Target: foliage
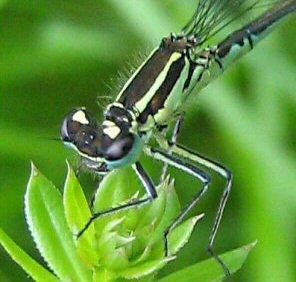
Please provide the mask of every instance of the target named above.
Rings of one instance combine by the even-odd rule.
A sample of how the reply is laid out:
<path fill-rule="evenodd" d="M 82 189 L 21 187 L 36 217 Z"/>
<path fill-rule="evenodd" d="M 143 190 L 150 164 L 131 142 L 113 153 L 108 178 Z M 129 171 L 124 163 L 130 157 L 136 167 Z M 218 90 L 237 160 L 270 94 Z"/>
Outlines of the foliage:
<path fill-rule="evenodd" d="M 108 282 L 115 281 L 154 281 L 157 272 L 170 261 L 176 258 L 175 254 L 186 244 L 197 222 L 203 218 L 203 214 L 190 218 L 175 228 L 170 234 L 168 239 L 170 256 L 164 258 L 163 234 L 164 230 L 180 211 L 180 207 L 177 196 L 173 187 L 173 182 L 169 182 L 169 177 L 158 189 L 159 197 L 151 204 L 141 208 L 124 211 L 98 219 L 77 239 L 76 235 L 82 229 L 91 217 L 91 213 L 82 189 L 72 169 L 68 166 L 68 174 L 65 184 L 63 197 L 51 182 L 47 179 L 32 165 L 31 177 L 29 181 L 25 198 L 25 212 L 29 229 L 40 253 L 54 274 L 50 272 L 28 255 L 0 229 L 0 242 L 13 259 L 36 281 L 86 281 Z M 130 197 L 130 191 L 124 171 L 114 171 L 106 177 L 101 184 L 94 201 L 94 211 L 102 211 L 126 202 L 139 200 L 138 194 Z M 179 281 L 182 276 L 188 276 L 187 281 L 196 281 L 196 277 L 204 281 L 219 281 L 224 278 L 224 273 L 213 260 L 196 264 L 187 269 L 172 274 L 160 281 Z M 231 271 L 234 272 L 241 266 L 252 246 L 251 245 L 224 255 Z"/>

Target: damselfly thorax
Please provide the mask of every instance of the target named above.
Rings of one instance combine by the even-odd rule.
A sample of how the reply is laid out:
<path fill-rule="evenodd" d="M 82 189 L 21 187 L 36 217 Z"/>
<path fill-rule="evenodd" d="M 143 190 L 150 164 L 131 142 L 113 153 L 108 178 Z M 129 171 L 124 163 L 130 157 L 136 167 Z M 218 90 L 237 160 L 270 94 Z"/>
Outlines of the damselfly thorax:
<path fill-rule="evenodd" d="M 185 102 L 194 88 L 200 89 L 209 83 L 213 75 L 221 69 L 221 65 L 215 61 L 215 48 L 208 48 L 199 52 L 192 52 L 193 44 L 186 36 L 178 36 L 171 34 L 170 36 L 163 39 L 159 47 L 155 49 L 147 59 L 138 69 L 125 85 L 117 97 L 115 102 L 108 107 L 105 115 L 106 119 L 115 119 L 114 108 L 119 112 L 127 111 L 129 116 L 134 117 L 131 125 L 134 131 L 141 134 L 159 126 L 165 126 L 178 117 Z M 194 83 L 191 82 L 194 78 Z"/>

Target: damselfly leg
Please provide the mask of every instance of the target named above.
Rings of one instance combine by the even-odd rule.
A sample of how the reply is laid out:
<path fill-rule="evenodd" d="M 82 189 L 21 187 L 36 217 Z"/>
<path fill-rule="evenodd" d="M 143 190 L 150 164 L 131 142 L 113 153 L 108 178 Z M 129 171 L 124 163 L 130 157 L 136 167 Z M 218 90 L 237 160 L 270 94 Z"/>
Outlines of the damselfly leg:
<path fill-rule="evenodd" d="M 187 161 L 185 158 L 174 156 L 163 150 L 146 147 L 144 150 L 146 153 L 152 157 L 188 173 L 196 178 L 202 182 L 202 188 L 195 195 L 189 203 L 181 212 L 175 220 L 168 226 L 164 232 L 164 242 L 165 256 L 169 255 L 168 237 L 171 231 L 180 223 L 181 223 L 190 210 L 197 204 L 207 191 L 211 180 L 210 176 L 196 166 Z M 208 247 L 208 250 L 211 256 L 220 264 L 223 269 L 226 276 L 230 276 L 230 273 L 227 267 L 221 259 L 214 253 L 213 248 L 213 241 L 221 219 L 222 214 L 219 210 L 219 220 L 216 219 L 210 239 L 210 243 Z M 225 198 L 223 206 L 224 207 L 226 200 Z M 217 216 L 218 219 L 218 213 Z"/>
<path fill-rule="evenodd" d="M 112 208 L 108 210 L 98 212 L 94 213 L 81 231 L 77 234 L 77 238 L 79 238 L 88 228 L 91 223 L 96 219 L 100 217 L 106 216 L 118 212 L 136 207 L 139 207 L 148 203 L 154 200 L 158 197 L 157 192 L 155 188 L 155 186 L 153 182 L 140 163 L 141 162 L 136 162 L 136 163 L 132 165 L 132 167 L 136 173 L 140 180 L 144 188 L 147 195 L 147 196 L 148 197 L 138 201 L 132 202 Z"/>
<path fill-rule="evenodd" d="M 199 154 L 190 151 L 176 144 L 170 144 L 168 141 L 164 152 L 157 149 L 146 149 L 145 152 L 153 157 L 170 165 L 178 168 L 194 176 L 203 181 L 201 177 L 207 177 L 209 183 L 209 178 L 206 174 L 195 167 L 190 162 L 204 166 L 222 176 L 226 181 L 226 186 L 223 192 L 209 239 L 208 250 L 209 254 L 217 260 L 217 261 L 222 267 L 226 275 L 229 275 L 229 270 L 221 260 L 215 253 L 213 249 L 216 234 L 219 227 L 227 200 L 230 192 L 232 181 L 232 174 L 226 167 Z M 168 228 L 165 234 L 165 249 L 168 250 L 166 238 L 172 229 L 182 221 L 184 217 L 193 207 L 207 190 L 208 183 L 204 182 L 204 185 L 199 194 L 196 195 L 188 205 Z M 158 144 L 164 145 L 165 141 L 163 140 Z"/>
<path fill-rule="evenodd" d="M 209 169 L 214 171 L 220 175 L 226 180 L 226 184 L 221 198 L 212 229 L 209 240 L 208 249 L 209 254 L 215 258 L 222 266 L 226 274 L 227 273 L 223 263 L 213 250 L 214 243 L 216 236 L 217 231 L 219 227 L 223 214 L 226 203 L 231 189 L 232 181 L 232 175 L 231 171 L 224 166 L 215 161 L 209 159 L 201 155 L 184 148 L 176 144 L 172 146 L 172 152 L 195 163 L 199 164 L 208 168 Z"/>
<path fill-rule="evenodd" d="M 173 132 L 171 137 L 170 142 L 171 145 L 176 144 L 178 135 L 179 135 L 184 119 L 185 114 L 184 112 L 180 114 L 175 124 Z M 162 184 L 165 179 L 168 167 L 168 164 L 166 163 L 164 163 L 162 168 L 161 177 L 161 182 Z M 169 150 L 168 153 L 171 154 L 171 150 Z"/>

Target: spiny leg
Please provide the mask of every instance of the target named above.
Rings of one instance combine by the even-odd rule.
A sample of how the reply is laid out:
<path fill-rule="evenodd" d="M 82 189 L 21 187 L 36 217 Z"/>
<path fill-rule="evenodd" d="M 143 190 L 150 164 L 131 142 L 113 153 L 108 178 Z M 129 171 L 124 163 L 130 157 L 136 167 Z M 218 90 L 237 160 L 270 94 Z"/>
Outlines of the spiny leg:
<path fill-rule="evenodd" d="M 199 192 L 195 195 L 188 205 L 184 208 L 178 216 L 168 227 L 164 232 L 164 242 L 165 256 L 168 256 L 168 236 L 171 231 L 182 221 L 187 214 L 197 203 L 206 192 L 208 188 L 210 181 L 210 177 L 204 172 L 195 166 L 189 163 L 183 159 L 176 157 L 160 149 L 156 149 L 148 147 L 145 147 L 144 149 L 146 153 L 152 157 L 170 165 L 180 169 L 190 174 L 201 181 L 203 185 Z"/>
<path fill-rule="evenodd" d="M 132 165 L 132 166 L 140 180 L 145 190 L 148 197 L 142 200 L 136 201 L 137 202 L 132 202 L 112 208 L 108 210 L 103 211 L 94 213 L 81 231 L 77 234 L 77 238 L 79 238 L 87 229 L 94 220 L 100 217 L 116 213 L 117 212 L 141 206 L 150 202 L 157 198 L 157 192 L 155 187 L 151 179 L 144 169 L 140 163 L 141 162 L 136 162 L 136 163 Z"/>
<path fill-rule="evenodd" d="M 179 135 L 180 131 L 181 128 L 184 120 L 184 118 L 185 112 L 181 113 L 176 122 L 175 125 L 173 132 L 173 133 L 170 140 L 170 144 L 176 144 L 178 135 Z M 162 168 L 161 177 L 161 182 L 162 184 L 165 179 L 168 167 L 168 164 L 166 163 L 165 162 Z M 168 152 L 171 156 L 171 150 L 170 150 Z"/>
<path fill-rule="evenodd" d="M 201 165 L 202 165 L 214 171 L 222 176 L 226 181 L 226 185 L 222 195 L 218 209 L 213 227 L 211 233 L 209 241 L 208 251 L 212 256 L 216 256 L 213 251 L 213 246 L 217 231 L 221 221 L 226 203 L 231 189 L 232 181 L 233 177 L 231 172 L 227 168 L 220 164 L 201 155 L 184 148 L 179 145 L 173 145 L 172 152 L 173 152 Z"/>
<path fill-rule="evenodd" d="M 218 256 L 213 250 L 214 243 L 216 236 L 223 214 L 226 203 L 231 189 L 232 181 L 233 176 L 231 172 L 224 166 L 197 153 L 190 151 L 182 146 L 175 144 L 171 144 L 173 145 L 168 144 L 171 150 L 171 152 L 186 159 L 204 166 L 214 171 L 223 177 L 226 181 L 226 185 L 221 198 L 212 229 L 209 240 L 208 251 L 210 255 L 216 259 L 223 268 L 226 275 L 230 275 L 229 271 L 225 265 Z M 164 142 L 160 142 L 159 144 L 164 144 Z"/>
<path fill-rule="evenodd" d="M 160 126 L 157 128 L 156 135 L 159 136 L 158 135 L 162 137 L 158 137 L 164 139 L 165 141 L 166 139 L 166 138 L 168 131 L 168 125 L 164 125 L 166 126 Z M 163 163 L 160 176 L 160 183 L 163 183 L 165 180 L 165 178 L 167 170 L 167 164 L 165 163 Z"/>

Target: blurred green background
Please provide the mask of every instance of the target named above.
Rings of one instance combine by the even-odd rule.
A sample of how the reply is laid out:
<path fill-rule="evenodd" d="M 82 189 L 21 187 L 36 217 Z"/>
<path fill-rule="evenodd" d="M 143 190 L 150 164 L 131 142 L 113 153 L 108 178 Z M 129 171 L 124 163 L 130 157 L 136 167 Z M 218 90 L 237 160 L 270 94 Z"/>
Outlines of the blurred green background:
<path fill-rule="evenodd" d="M 178 31 L 190 17 L 198 1 L 158 0 L 36 1 L 11 1 L 0 0 L 0 219 L 0 226 L 36 259 L 42 261 L 32 242 L 24 220 L 23 199 L 30 171 L 30 160 L 34 161 L 38 168 L 61 189 L 66 171 L 65 159 L 73 155 L 59 142 L 48 140 L 59 137 L 59 128 L 64 115 L 75 106 L 85 106 L 100 118 L 103 110 L 96 102 L 98 96 L 105 96 L 115 92 L 118 74 L 138 62 L 136 58 L 139 53 L 145 53 L 160 42 L 160 38 L 172 31 Z M 291 16 L 249 55 L 245 57 L 220 78 L 209 86 L 189 107 L 179 142 L 227 165 L 234 173 L 233 188 L 217 239 L 216 250 L 221 253 L 257 239 L 258 244 L 242 270 L 233 277 L 231 281 L 296 281 L 296 220 L 296 130 L 295 126 L 296 118 L 296 41 L 295 16 Z M 214 175 L 214 183 L 197 211 L 204 211 L 207 218 L 195 231 L 189 244 L 182 251 L 177 260 L 169 265 L 160 276 L 203 259 L 207 258 L 206 247 L 211 226 L 224 182 Z M 26 281 L 30 280 L 0 247 L 0 281 Z M 197 183 L 190 177 L 171 168 L 170 172 L 176 179 L 176 188 L 184 205 L 194 193 Z M 145 166 L 157 182 L 159 166 L 155 167 L 153 160 L 145 160 Z M 82 179 L 87 195 L 91 194 L 94 187 L 91 177 L 83 175 Z M 106 100 L 99 99 L 100 105 L 106 105 Z"/>

